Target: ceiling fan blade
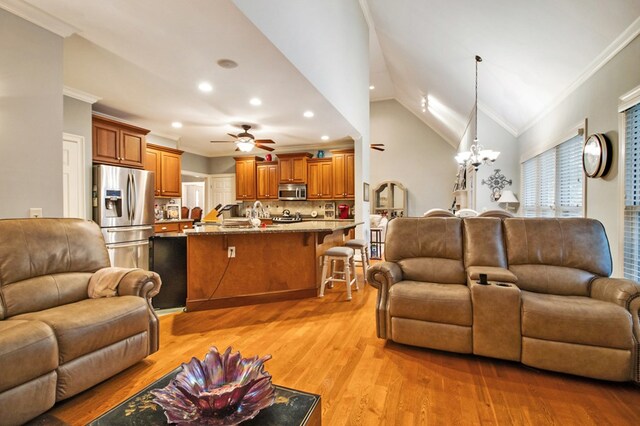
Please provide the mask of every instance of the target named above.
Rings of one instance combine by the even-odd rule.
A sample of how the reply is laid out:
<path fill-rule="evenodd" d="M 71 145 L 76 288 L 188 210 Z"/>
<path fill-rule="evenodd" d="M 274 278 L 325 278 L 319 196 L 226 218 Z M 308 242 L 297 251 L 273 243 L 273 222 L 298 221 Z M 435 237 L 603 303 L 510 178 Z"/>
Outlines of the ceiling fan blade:
<path fill-rule="evenodd" d="M 379 143 L 374 143 L 369 145 L 372 147 L 377 146 L 385 146 L 385 144 Z"/>
<path fill-rule="evenodd" d="M 235 141 L 209 141 L 212 143 L 232 143 Z"/>
<path fill-rule="evenodd" d="M 384 151 L 386 150 L 383 148 L 372 146 L 371 149 L 383 152 Z"/>
<path fill-rule="evenodd" d="M 256 143 L 255 145 L 256 147 L 270 152 L 275 150 L 272 148 L 267 146 L 261 145 L 263 144 Z"/>
<path fill-rule="evenodd" d="M 255 143 L 268 144 L 275 144 L 275 141 L 274 141 L 270 139 L 259 139 L 255 140 Z"/>
<path fill-rule="evenodd" d="M 227 133 L 228 135 L 236 139 L 238 138 L 238 136 L 230 133 Z"/>

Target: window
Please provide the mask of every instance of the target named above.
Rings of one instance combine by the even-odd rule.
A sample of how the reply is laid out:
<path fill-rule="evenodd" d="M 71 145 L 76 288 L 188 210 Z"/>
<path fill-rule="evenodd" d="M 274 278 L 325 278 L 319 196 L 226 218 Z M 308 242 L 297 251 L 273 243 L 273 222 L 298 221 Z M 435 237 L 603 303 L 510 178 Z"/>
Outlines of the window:
<path fill-rule="evenodd" d="M 583 135 L 576 136 L 522 163 L 522 193 L 523 215 L 527 217 L 578 217 L 583 215 L 583 184 L 582 155 Z"/>
<path fill-rule="evenodd" d="M 637 104 L 624 112 L 625 126 L 625 195 L 624 218 L 624 241 L 623 268 L 625 278 L 640 281 L 640 104 Z"/>

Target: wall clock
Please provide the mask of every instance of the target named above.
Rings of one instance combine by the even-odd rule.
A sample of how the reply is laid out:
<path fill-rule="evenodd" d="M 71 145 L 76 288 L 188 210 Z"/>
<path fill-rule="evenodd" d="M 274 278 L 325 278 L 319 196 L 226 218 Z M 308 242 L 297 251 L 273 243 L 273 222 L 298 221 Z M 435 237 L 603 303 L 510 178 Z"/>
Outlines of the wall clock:
<path fill-rule="evenodd" d="M 588 138 L 584 145 L 582 155 L 584 172 L 588 177 L 595 178 L 601 177 L 607 174 L 611 165 L 611 147 L 609 142 L 603 134 L 591 134 Z"/>

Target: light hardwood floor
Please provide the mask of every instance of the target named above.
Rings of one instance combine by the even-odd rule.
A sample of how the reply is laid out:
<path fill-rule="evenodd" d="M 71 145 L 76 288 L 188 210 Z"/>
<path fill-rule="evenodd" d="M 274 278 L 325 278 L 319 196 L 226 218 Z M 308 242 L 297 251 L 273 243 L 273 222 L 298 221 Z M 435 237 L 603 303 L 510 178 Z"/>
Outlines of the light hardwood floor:
<path fill-rule="evenodd" d="M 161 349 L 145 360 L 107 381 L 55 407 L 51 414 L 71 424 L 85 424 L 193 356 L 202 357 L 210 346 L 215 345 L 221 350 L 231 345 L 245 356 L 272 354 L 274 358 L 266 363 L 266 369 L 272 374 L 274 383 L 322 395 L 322 416 L 324 425 L 546 425 L 640 425 L 640 387 L 627 383 L 611 383 L 534 370 L 515 363 L 417 348 L 386 342 L 376 337 L 374 313 L 376 290 L 368 286 L 354 293 L 352 302 L 346 302 L 344 286 L 337 285 L 321 298 L 188 313 L 176 313 L 161 317 Z"/>

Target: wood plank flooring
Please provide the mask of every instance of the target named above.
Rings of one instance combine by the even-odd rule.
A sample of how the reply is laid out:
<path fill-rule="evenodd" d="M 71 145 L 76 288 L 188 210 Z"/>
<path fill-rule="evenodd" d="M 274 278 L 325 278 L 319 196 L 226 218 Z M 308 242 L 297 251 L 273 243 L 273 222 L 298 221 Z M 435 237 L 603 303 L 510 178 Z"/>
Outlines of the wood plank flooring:
<path fill-rule="evenodd" d="M 50 413 L 73 425 L 85 424 L 193 356 L 201 358 L 210 346 L 215 345 L 221 350 L 231 345 L 245 356 L 272 354 L 273 359 L 266 363 L 266 369 L 272 374 L 274 383 L 322 395 L 322 416 L 324 425 L 640 425 L 640 387 L 629 383 L 611 383 L 530 369 L 519 364 L 473 356 L 459 355 L 401 345 L 379 339 L 375 335 L 374 313 L 376 290 L 369 286 L 354 293 L 352 302 L 346 302 L 344 286 L 336 285 L 335 289 L 328 289 L 324 298 L 318 298 L 216 310 L 171 314 L 161 317 L 161 349 L 145 360 L 105 382 L 55 407 Z"/>

